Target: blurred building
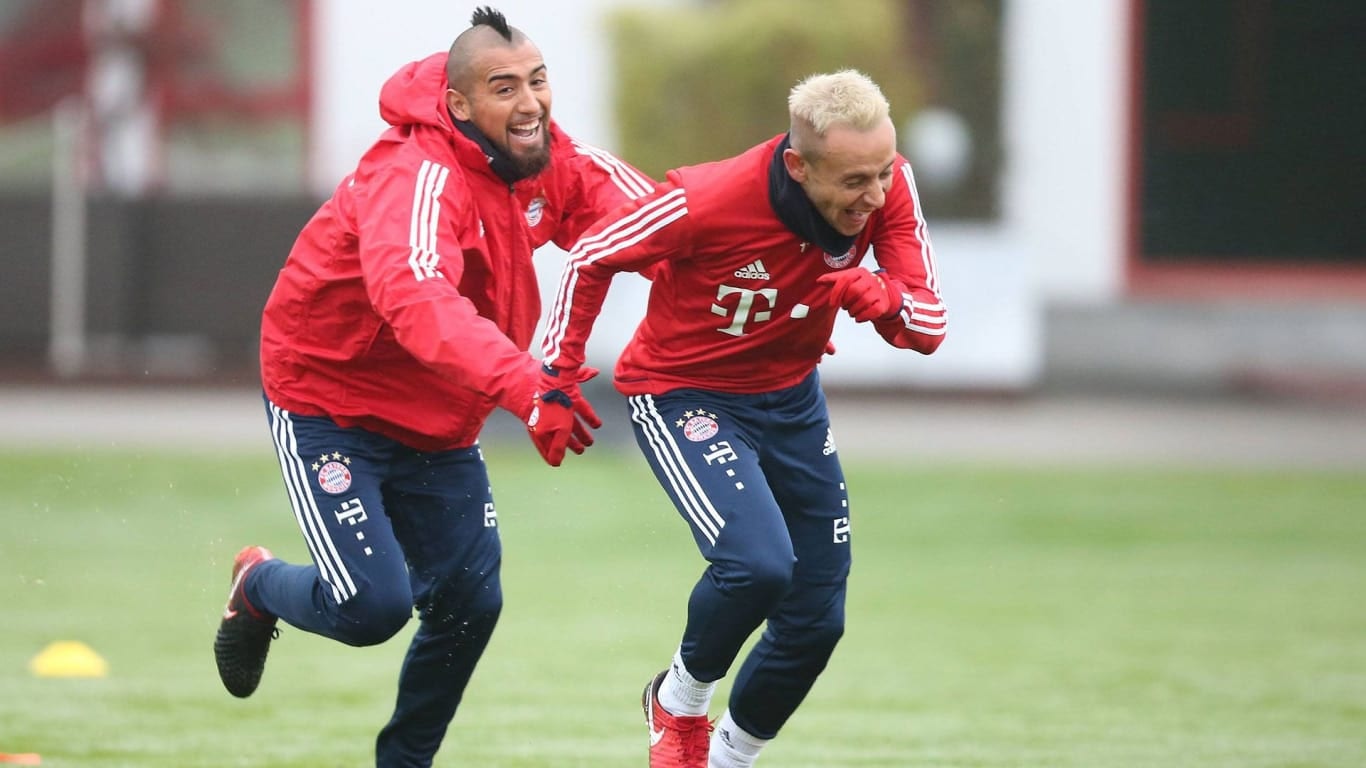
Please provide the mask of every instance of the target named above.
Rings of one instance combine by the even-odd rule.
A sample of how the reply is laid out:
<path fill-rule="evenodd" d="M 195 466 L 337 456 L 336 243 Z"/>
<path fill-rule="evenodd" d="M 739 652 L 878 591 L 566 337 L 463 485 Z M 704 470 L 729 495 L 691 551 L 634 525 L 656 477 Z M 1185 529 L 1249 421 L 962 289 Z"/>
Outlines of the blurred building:
<path fill-rule="evenodd" d="M 1366 190 L 1360 179 L 1366 112 L 1359 90 L 1366 5 L 1352 0 L 1204 2 L 1181 0 L 907 0 L 897 3 L 905 66 L 921 83 L 898 116 L 903 147 L 917 169 L 951 314 L 951 337 L 929 361 L 890 351 L 853 324 L 837 328 L 838 359 L 826 379 L 838 385 L 981 391 L 1085 388 L 1360 395 L 1366 388 Z M 213 0 L 3 0 L 0 11 L 0 213 L 7 239 L 0 246 L 0 370 L 41 375 L 56 368 L 74 376 L 174 376 L 252 382 L 259 307 L 297 227 L 382 128 L 375 104 L 380 83 L 401 63 L 447 46 L 475 5 L 399 0 L 382 4 Z M 622 90 L 610 19 L 624 7 L 662 13 L 735 13 L 738 0 L 509 0 L 495 4 L 542 46 L 555 84 L 555 116 L 571 133 L 626 155 L 617 104 L 670 89 Z M 860 0 L 792 1 L 787 12 L 831 18 L 870 7 Z M 606 311 L 633 318 L 643 308 L 644 283 L 619 280 Z M 634 323 L 603 323 L 589 353 L 608 363 Z M 558 274 L 559 253 L 538 254 L 546 283 Z"/>

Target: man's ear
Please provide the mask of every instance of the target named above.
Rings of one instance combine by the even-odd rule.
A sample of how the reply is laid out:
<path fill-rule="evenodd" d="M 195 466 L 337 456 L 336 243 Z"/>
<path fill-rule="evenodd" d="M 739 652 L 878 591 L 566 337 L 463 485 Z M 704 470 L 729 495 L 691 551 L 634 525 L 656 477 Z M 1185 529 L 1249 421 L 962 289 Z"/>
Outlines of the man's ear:
<path fill-rule="evenodd" d="M 454 118 L 461 121 L 466 121 L 470 120 L 470 112 L 468 99 L 460 92 L 453 89 L 447 89 L 445 96 L 446 104 L 448 109 Z"/>
<path fill-rule="evenodd" d="M 808 171 L 806 163 L 797 150 L 790 147 L 784 150 L 783 157 L 784 164 L 789 176 L 800 184 L 806 181 Z"/>

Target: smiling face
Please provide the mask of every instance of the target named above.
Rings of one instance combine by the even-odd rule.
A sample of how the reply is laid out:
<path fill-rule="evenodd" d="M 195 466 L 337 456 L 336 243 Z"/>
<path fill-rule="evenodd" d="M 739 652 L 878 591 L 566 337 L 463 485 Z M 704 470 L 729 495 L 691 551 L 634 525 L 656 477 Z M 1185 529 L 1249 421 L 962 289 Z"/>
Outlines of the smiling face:
<path fill-rule="evenodd" d="M 785 151 L 784 160 L 789 175 L 798 182 L 822 217 L 838 232 L 847 236 L 857 235 L 866 225 L 870 215 L 885 204 L 886 194 L 891 185 L 896 153 L 895 129 L 890 119 L 882 119 L 872 129 L 862 131 L 845 125 L 833 125 L 805 156 L 792 147 Z"/>
<path fill-rule="evenodd" d="M 543 169 L 550 161 L 550 129 L 551 92 L 546 67 L 539 49 L 527 39 L 484 47 L 474 55 L 467 69 L 468 77 L 462 79 L 463 90 L 450 89 L 446 93 L 447 105 L 455 119 L 470 121 L 494 145 L 510 158 L 522 176 L 531 176 Z"/>

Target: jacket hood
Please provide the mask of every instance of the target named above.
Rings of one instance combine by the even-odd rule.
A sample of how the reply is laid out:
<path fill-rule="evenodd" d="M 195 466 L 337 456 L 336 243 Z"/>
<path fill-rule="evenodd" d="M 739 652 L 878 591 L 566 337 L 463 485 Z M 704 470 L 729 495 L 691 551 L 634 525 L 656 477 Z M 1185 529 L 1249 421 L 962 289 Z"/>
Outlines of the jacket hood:
<path fill-rule="evenodd" d="M 453 131 L 452 121 L 446 108 L 444 96 L 447 86 L 445 67 L 448 54 L 441 52 L 407 64 L 401 68 L 384 83 L 379 96 L 380 114 L 387 123 L 394 126 L 420 124 L 440 127 L 447 131 Z"/>

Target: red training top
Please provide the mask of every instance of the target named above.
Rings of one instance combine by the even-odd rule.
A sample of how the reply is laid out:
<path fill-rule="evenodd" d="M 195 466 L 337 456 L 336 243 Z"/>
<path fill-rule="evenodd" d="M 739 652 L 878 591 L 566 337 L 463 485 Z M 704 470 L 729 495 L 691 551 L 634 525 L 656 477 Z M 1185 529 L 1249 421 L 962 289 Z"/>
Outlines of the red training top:
<path fill-rule="evenodd" d="M 260 361 L 265 393 L 278 406 L 303 415 L 328 416 L 341 425 L 366 428 L 423 451 L 471 446 L 492 409 L 525 388 L 533 360 L 527 352 L 541 311 L 532 251 L 550 240 L 567 249 L 598 217 L 649 191 L 652 181 L 606 152 L 574 141 L 551 122 L 552 161 L 542 173 L 509 186 L 493 172 L 481 147 L 456 129 L 444 103 L 446 53 L 403 66 L 382 88 L 379 104 L 388 128 L 302 230 L 283 267 L 263 312 Z"/>
<path fill-rule="evenodd" d="M 624 395 L 659 394 L 682 387 L 736 393 L 762 393 L 795 386 L 820 362 L 840 308 L 831 304 L 829 287 L 815 281 L 828 272 L 857 268 L 870 247 L 876 263 L 902 292 L 902 307 L 896 317 L 872 323 L 890 345 L 931 354 L 944 339 L 946 320 L 932 252 L 909 163 L 898 155 L 884 206 L 874 212 L 848 252 L 832 255 L 797 235 L 780 220 L 770 200 L 771 174 L 783 135 L 726 160 L 673 170 L 652 195 L 631 202 L 587 232 L 573 248 L 549 313 L 543 351 L 547 363 L 570 369 L 584 362 L 584 346 L 614 273 L 652 269 L 653 279 L 646 315 L 616 364 L 616 386 Z"/>

